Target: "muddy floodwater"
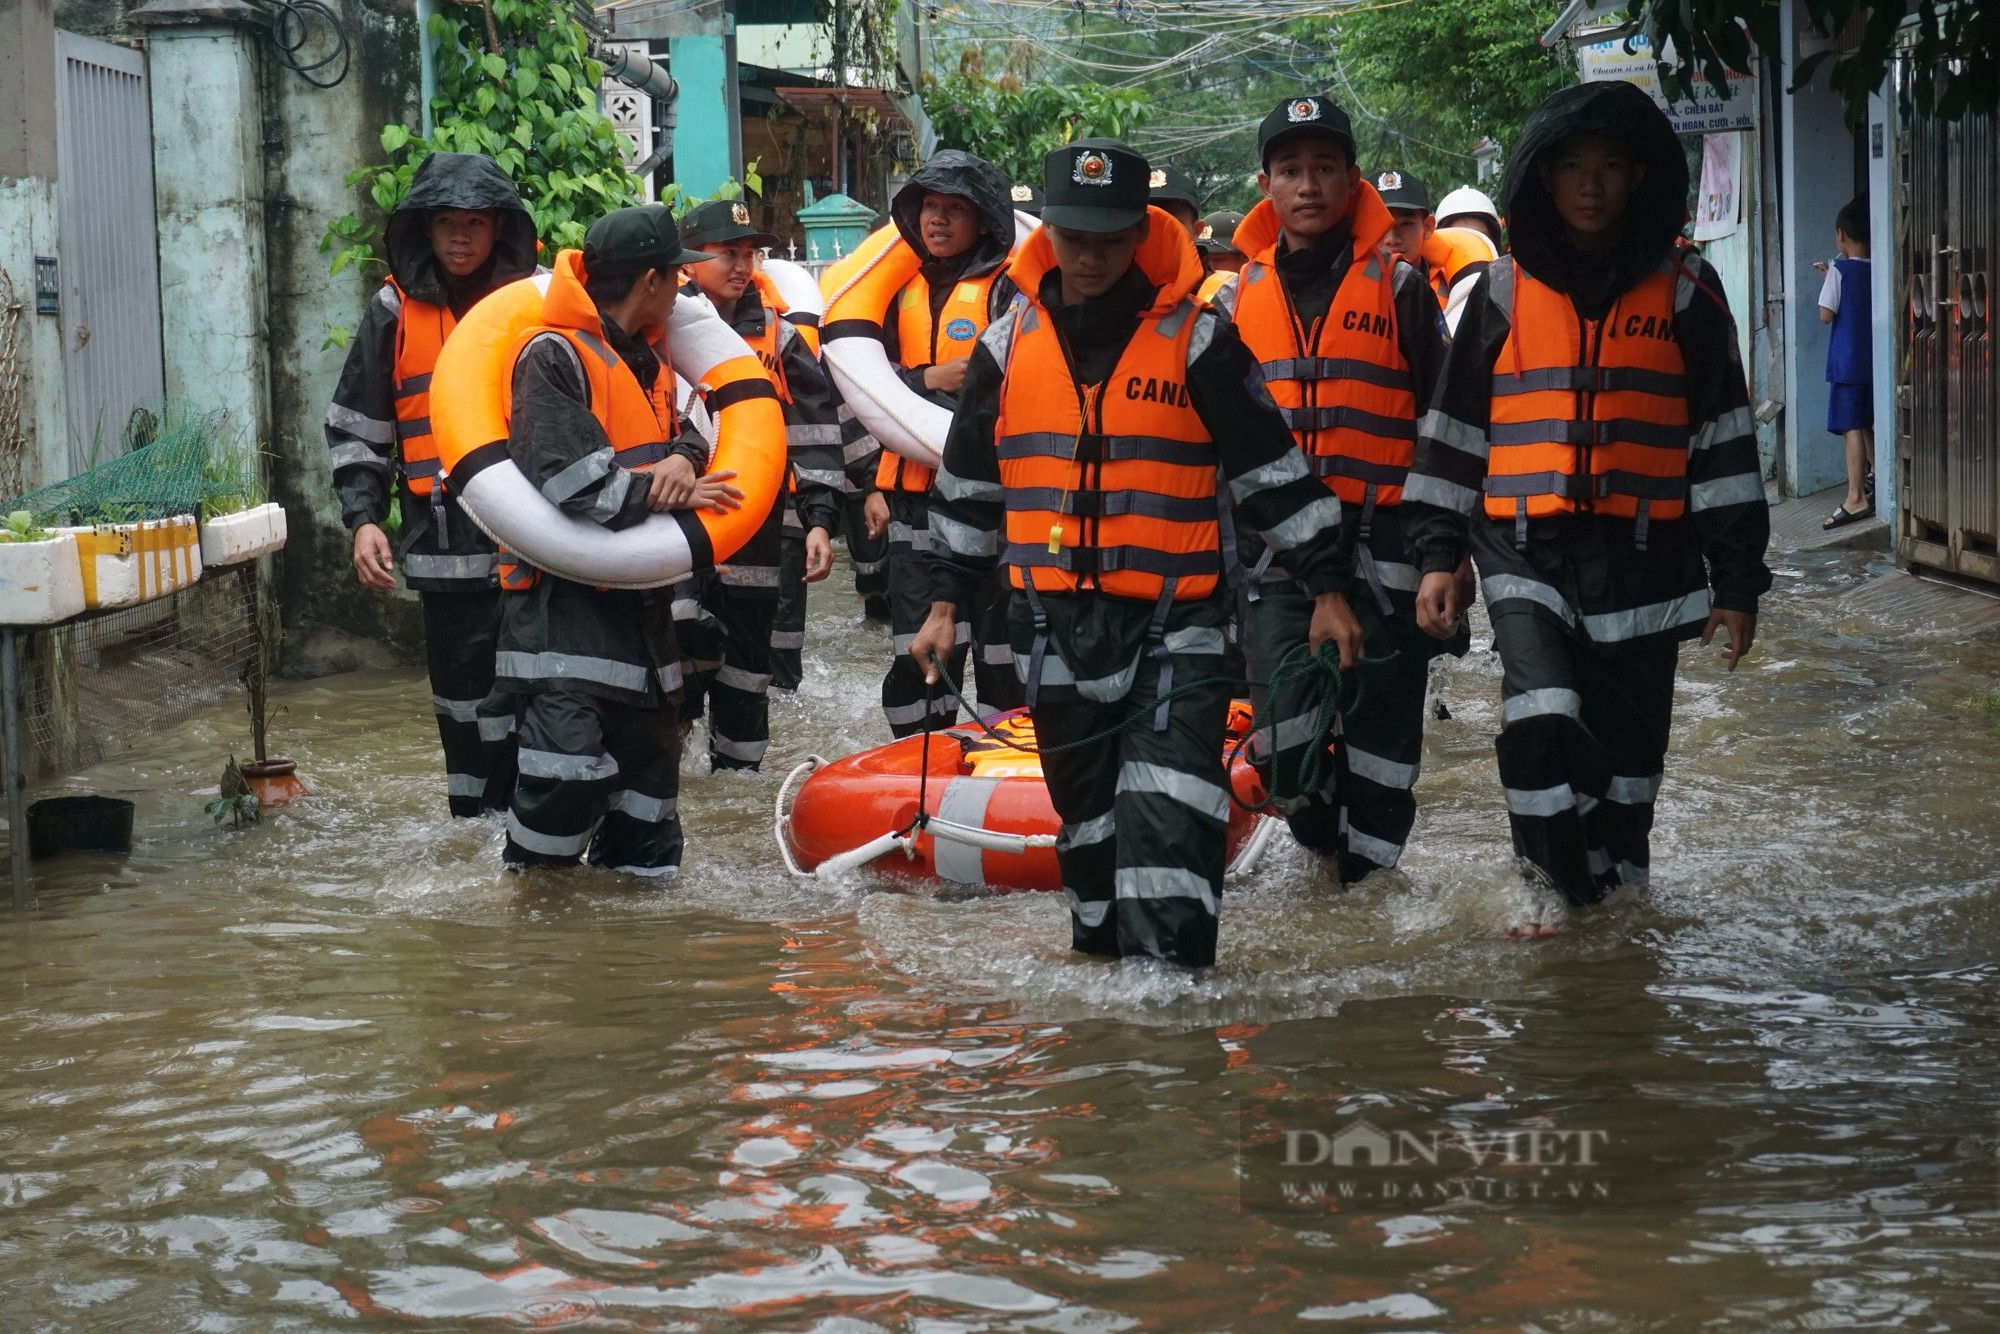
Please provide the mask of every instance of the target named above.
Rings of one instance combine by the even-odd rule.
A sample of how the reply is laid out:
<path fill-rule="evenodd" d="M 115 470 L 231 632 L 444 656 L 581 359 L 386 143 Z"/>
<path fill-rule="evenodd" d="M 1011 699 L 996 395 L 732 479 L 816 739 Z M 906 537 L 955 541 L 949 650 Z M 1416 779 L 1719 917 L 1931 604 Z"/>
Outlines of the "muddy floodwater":
<path fill-rule="evenodd" d="M 200 808 L 244 724 L 234 708 L 161 732 L 130 756 L 56 785 L 133 796 L 139 845 L 126 861 L 81 855 L 39 866 L 28 914 L 0 922 L 0 1284 L 6 1329 L 283 1330 L 501 1326 L 792 1330 L 1523 1329 L 1993 1328 L 2000 1295 L 2000 715 L 1974 704 L 2000 684 L 2000 643 L 1916 635 L 1843 608 L 1865 556 L 1784 556 L 1756 655 L 1732 678 L 1699 649 L 1686 651 L 1651 894 L 1538 946 L 1497 939 L 1509 847 L 1490 745 L 1498 726 L 1497 661 L 1478 651 L 1443 678 L 1451 720 L 1433 723 L 1406 872 L 1339 894 L 1290 848 L 1224 897 L 1221 966 L 1201 976 L 1069 957 L 1065 908 L 1056 896 L 963 897 L 863 881 L 831 887 L 788 877 L 771 840 L 780 777 L 805 753 L 842 754 L 886 739 L 874 699 L 887 631 L 861 625 L 847 583 L 815 591 L 807 684 L 775 707 L 770 772 L 683 779 L 689 857 L 679 882 L 646 888 L 604 873 L 503 875 L 497 824 L 445 818 L 427 688 L 417 672 L 338 677 L 285 687 L 274 731 L 314 795 L 257 830 L 214 832 Z M 1338 1198 L 1333 1136 L 1364 1122 L 1410 1146 L 1539 1128 L 1568 1158 L 1503 1162 L 1478 1194 L 1425 1194 L 1422 1163 L 1368 1198 Z M 1303 1170 L 1271 1180 L 1281 1144 Z"/>

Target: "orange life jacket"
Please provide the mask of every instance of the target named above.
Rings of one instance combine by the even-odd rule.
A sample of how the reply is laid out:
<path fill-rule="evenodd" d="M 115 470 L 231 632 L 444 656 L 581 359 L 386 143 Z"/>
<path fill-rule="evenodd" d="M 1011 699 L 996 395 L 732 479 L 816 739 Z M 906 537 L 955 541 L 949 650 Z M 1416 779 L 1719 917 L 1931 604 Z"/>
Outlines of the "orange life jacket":
<path fill-rule="evenodd" d="M 516 338 L 514 354 L 507 358 L 508 374 L 499 382 L 502 412 L 511 421 L 512 365 L 535 337 L 551 333 L 562 336 L 575 352 L 586 381 L 590 409 L 612 445 L 615 463 L 626 468 L 642 467 L 667 457 L 668 442 L 678 433 L 678 416 L 672 400 L 673 373 L 664 361 L 649 393 L 602 336 L 602 319 L 580 280 L 580 252 L 562 252 L 542 303 L 541 323 L 528 325 Z M 502 547 L 499 584 L 504 591 L 528 591 L 538 583 L 541 571 L 522 563 Z"/>
<path fill-rule="evenodd" d="M 1489 291 L 1506 296 L 1510 327 L 1493 375 L 1484 510 L 1491 519 L 1516 519 L 1517 540 L 1523 540 L 1528 519 L 1571 513 L 1594 513 L 1638 520 L 1642 545 L 1648 521 L 1679 519 L 1687 510 L 1690 432 L 1683 357 L 1675 329 L 1677 264 L 1668 256 L 1655 271 L 1617 299 L 1602 320 L 1582 320 L 1570 298 L 1532 277 L 1507 258 L 1489 270 Z"/>
<path fill-rule="evenodd" d="M 931 310 L 931 289 L 921 273 L 905 286 L 895 302 L 900 355 L 904 368 L 941 364 L 970 355 L 989 322 L 989 301 L 998 270 L 984 276 L 955 282 L 934 321 Z M 928 491 L 935 471 L 885 450 L 878 462 L 876 489 L 923 493 Z"/>
<path fill-rule="evenodd" d="M 790 308 L 774 282 L 761 271 L 753 274 L 753 283 L 767 316 L 760 334 L 742 334 L 770 376 L 781 401 L 790 404 L 791 398 L 781 356 L 781 322 Z M 817 355 L 817 329 L 810 326 L 792 324 L 793 332 L 806 342 L 807 349 Z"/>
<path fill-rule="evenodd" d="M 1359 182 L 1351 213 L 1353 258 L 1325 315 L 1312 329 L 1304 329 L 1274 265 L 1280 228 L 1269 200 L 1259 203 L 1236 232 L 1236 246 L 1252 256 L 1238 275 L 1233 320 L 1247 346 L 1260 362 L 1268 387 L 1314 470 L 1346 504 L 1398 505 L 1413 457 L 1418 409 L 1413 375 L 1400 347 L 1393 289 L 1393 265 L 1383 259 L 1380 246 L 1393 218 L 1371 184 Z"/>
<path fill-rule="evenodd" d="M 1014 587 L 1042 593 L 1097 589 L 1107 594 L 1153 602 L 1204 598 L 1215 592 L 1221 571 L 1216 448 L 1189 395 L 1186 382 L 1191 338 L 1201 309 L 1192 296 L 1202 277 L 1200 262 L 1184 229 L 1155 207 L 1150 232 L 1133 261 L 1160 289 L 1109 377 L 1099 385 L 1078 385 L 1048 312 L 1033 297 L 1056 260 L 1045 229 L 1032 235 L 1012 262 L 1011 273 L 1028 301 L 1019 306 L 1005 362 L 995 436 L 1006 509 L 1004 558 Z"/>
<path fill-rule="evenodd" d="M 449 307 L 415 300 L 405 294 L 392 277 L 385 280 L 400 299 L 394 351 L 393 387 L 400 469 L 411 494 L 421 497 L 429 496 L 442 470 L 430 421 L 430 383 L 438 355 L 457 321 Z"/>
<path fill-rule="evenodd" d="M 1236 275 L 1230 271 L 1218 270 L 1206 275 L 1200 285 L 1196 294 L 1196 300 L 1205 305 L 1212 304 L 1215 297 Z"/>

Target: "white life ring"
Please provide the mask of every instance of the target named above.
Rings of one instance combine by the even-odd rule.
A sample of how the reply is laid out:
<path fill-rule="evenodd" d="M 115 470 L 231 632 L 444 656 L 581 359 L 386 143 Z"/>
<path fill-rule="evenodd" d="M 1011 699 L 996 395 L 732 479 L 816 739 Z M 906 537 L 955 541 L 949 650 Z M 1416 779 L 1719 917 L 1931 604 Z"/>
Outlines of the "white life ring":
<path fill-rule="evenodd" d="M 769 276 L 788 307 L 787 317 L 795 320 L 801 315 L 809 317 L 814 325 L 824 312 L 825 302 L 818 282 L 808 270 L 791 261 L 767 257 L 760 261 L 759 271 Z"/>
<path fill-rule="evenodd" d="M 883 447 L 920 465 L 935 468 L 940 464 L 953 413 L 919 396 L 902 381 L 879 339 L 860 334 L 828 337 L 824 325 L 822 358 L 849 408 Z M 917 274 L 918 258 L 891 223 L 870 235 L 847 259 L 826 272 L 825 306 L 830 309 L 840 297 L 872 277 L 877 285 L 899 291 Z M 1016 233 L 1010 254 L 1041 224 L 1031 215 L 1015 212 Z M 885 307 L 894 294 L 893 290 L 885 295 Z"/>
<path fill-rule="evenodd" d="M 487 534 L 528 564 L 561 578 L 603 587 L 643 589 L 664 586 L 728 558 L 756 531 L 782 487 L 785 459 L 782 408 L 769 394 L 741 397 L 718 411 L 714 466 L 735 469 L 745 503 L 741 511 L 674 511 L 656 514 L 617 532 L 561 510 L 521 473 L 506 451 L 506 429 L 494 403 L 493 378 L 512 374 L 512 330 L 536 323 L 550 279 L 545 273 L 496 292 L 474 307 L 447 342 L 434 375 L 433 416 L 450 486 L 466 514 Z M 752 349 L 721 320 L 707 300 L 677 300 L 664 337 L 677 375 L 710 390 L 766 374 Z"/>

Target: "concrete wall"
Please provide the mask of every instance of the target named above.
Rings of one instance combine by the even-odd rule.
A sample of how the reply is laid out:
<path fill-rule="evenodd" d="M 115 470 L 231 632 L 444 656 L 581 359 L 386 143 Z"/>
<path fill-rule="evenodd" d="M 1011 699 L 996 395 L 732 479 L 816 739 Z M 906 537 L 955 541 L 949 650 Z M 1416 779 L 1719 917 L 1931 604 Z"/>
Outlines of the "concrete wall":
<path fill-rule="evenodd" d="M 281 585 L 287 630 L 286 672 L 302 676 L 421 656 L 422 634 L 413 595 L 391 597 L 360 588 L 351 570 L 351 545 L 334 500 L 322 423 L 345 353 L 323 345 L 332 326 L 353 328 L 381 277 L 349 270 L 333 279 L 318 243 L 330 221 L 359 207 L 372 211 L 363 191 L 345 186 L 348 172 L 381 161 L 380 129 L 393 121 L 418 129 L 420 75 L 414 5 L 407 0 L 392 6 L 336 0 L 353 47 L 348 77 L 334 89 L 321 90 L 270 60 L 265 65 L 266 246 L 273 497 L 286 505 L 291 526 Z"/>
<path fill-rule="evenodd" d="M 278 563 L 288 674 L 307 675 L 421 658 L 422 635 L 414 596 L 374 594 L 357 586 L 331 482 L 321 424 L 345 353 L 323 346 L 331 327 L 353 327 L 380 277 L 350 270 L 333 279 L 317 244 L 329 221 L 354 209 L 373 210 L 363 191 L 345 186 L 347 173 L 382 159 L 379 130 L 390 121 L 418 127 L 420 78 L 414 0 L 331 0 L 350 39 L 349 73 L 332 89 L 320 89 L 281 65 L 266 36 L 252 30 L 232 46 L 227 32 L 177 33 L 129 20 L 139 0 L 56 0 L 56 25 L 111 41 L 146 40 L 155 88 L 156 186 L 159 192 L 168 394 L 230 406 L 268 453 L 272 495 L 288 509 L 290 544 Z M 251 284 L 203 280 L 204 275 L 248 275 Z"/>
<path fill-rule="evenodd" d="M 1895 534 L 1897 432 L 1896 373 L 1896 330 L 1903 297 L 1897 289 L 1897 258 L 1895 248 L 1894 120 L 1889 102 L 1879 93 L 1870 97 L 1867 133 L 1870 216 L 1872 296 L 1872 365 L 1874 388 L 1877 513 Z"/>
<path fill-rule="evenodd" d="M 211 28 L 157 30 L 147 46 L 152 97 L 154 164 L 166 395 L 206 410 L 224 410 L 248 440 L 271 440 L 265 292 L 266 266 L 263 156 L 260 143 L 259 92 L 260 35 L 248 28 L 219 26 Z"/>
<path fill-rule="evenodd" d="M 1817 300 L 1821 279 L 1811 265 L 1834 255 L 1834 216 L 1854 195 L 1852 138 L 1841 99 L 1829 90 L 1824 66 L 1809 86 L 1789 95 L 1785 108 L 1782 161 L 1783 267 L 1787 358 L 1782 475 L 1787 495 L 1807 495 L 1846 480 L 1842 439 L 1826 431 L 1828 391 L 1825 375 L 1829 330 L 1819 321 Z M 1783 6 L 1779 60 L 1783 87 L 1791 87 L 1799 63 L 1828 44 L 1811 31 L 1796 0 Z"/>

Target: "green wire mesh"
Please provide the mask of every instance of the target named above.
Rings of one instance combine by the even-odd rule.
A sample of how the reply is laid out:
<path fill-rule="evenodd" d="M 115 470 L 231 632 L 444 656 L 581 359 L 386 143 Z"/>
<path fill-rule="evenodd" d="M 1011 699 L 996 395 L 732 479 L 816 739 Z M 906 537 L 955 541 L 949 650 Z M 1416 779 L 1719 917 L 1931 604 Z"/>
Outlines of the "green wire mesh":
<path fill-rule="evenodd" d="M 0 506 L 0 511 L 30 511 L 37 523 L 50 526 L 71 526 L 151 520 L 202 513 L 224 513 L 261 502 L 263 491 L 259 455 L 237 444 L 232 422 L 225 411 L 199 409 L 183 401 L 169 400 L 156 407 L 142 406 L 133 410 L 121 434 L 119 455 L 65 480 L 28 493 Z"/>

